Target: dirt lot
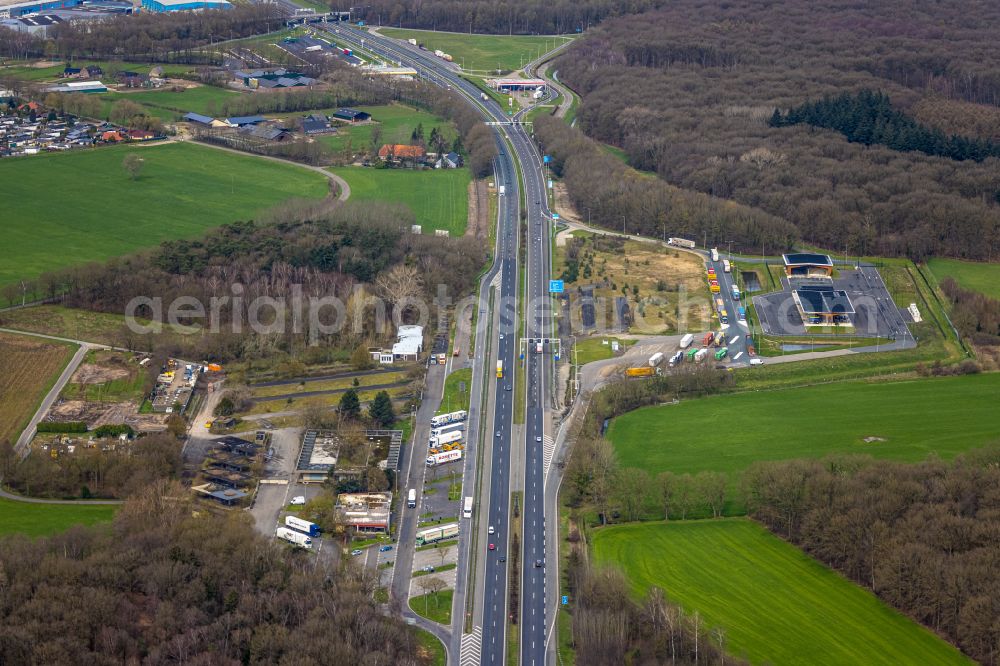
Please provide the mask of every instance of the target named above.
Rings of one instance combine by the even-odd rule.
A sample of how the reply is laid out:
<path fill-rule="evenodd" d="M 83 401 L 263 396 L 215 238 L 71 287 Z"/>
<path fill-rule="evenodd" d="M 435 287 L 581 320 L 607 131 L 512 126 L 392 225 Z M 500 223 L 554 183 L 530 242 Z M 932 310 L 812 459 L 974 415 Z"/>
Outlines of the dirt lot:
<path fill-rule="evenodd" d="M 5 334 L 0 334 L 0 441 L 8 439 L 13 441 L 38 407 L 50 385 L 75 352 L 74 347 L 27 336 Z"/>
<path fill-rule="evenodd" d="M 119 379 L 123 379 L 129 377 L 129 372 L 126 368 L 120 367 L 110 367 L 102 365 L 87 363 L 82 363 L 72 377 L 71 382 L 79 384 L 100 384 Z"/>
<path fill-rule="evenodd" d="M 634 321 L 628 332 L 651 334 L 669 334 L 683 328 L 696 327 L 697 322 L 706 321 L 711 313 L 704 273 L 704 265 L 696 257 L 652 244 L 576 232 L 564 245 L 556 247 L 554 268 L 568 278 L 572 276 L 570 265 L 574 258 L 579 262 L 575 280 L 567 282 L 567 290 L 575 300 L 579 287 L 592 285 L 599 310 L 602 298 L 609 309 L 616 296 L 626 296 Z M 610 309 L 604 321 L 614 321 Z"/>
<path fill-rule="evenodd" d="M 165 430 L 167 414 L 139 414 L 137 404 L 133 402 L 98 403 L 79 400 L 63 400 L 52 407 L 46 420 L 55 421 L 83 421 L 92 429 L 105 424 L 115 425 L 125 423 L 142 432 L 155 432 Z"/>

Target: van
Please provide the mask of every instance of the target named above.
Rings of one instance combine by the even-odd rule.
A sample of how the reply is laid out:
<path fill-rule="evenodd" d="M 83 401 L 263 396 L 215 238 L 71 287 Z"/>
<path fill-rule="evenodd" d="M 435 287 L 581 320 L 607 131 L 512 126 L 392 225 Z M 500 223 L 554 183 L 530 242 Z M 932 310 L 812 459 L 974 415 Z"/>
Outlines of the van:
<path fill-rule="evenodd" d="M 411 488 L 408 492 L 407 505 L 408 508 L 416 508 L 416 490 Z"/>
<path fill-rule="evenodd" d="M 759 358 L 752 358 L 750 361 L 750 365 L 753 366 L 760 366 L 764 364 L 764 363 L 763 359 Z"/>

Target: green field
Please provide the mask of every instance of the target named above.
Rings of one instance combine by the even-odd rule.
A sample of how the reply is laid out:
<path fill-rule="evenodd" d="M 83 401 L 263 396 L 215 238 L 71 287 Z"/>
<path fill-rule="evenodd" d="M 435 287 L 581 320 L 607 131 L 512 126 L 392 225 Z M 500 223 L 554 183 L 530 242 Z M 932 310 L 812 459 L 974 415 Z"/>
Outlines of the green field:
<path fill-rule="evenodd" d="M 340 167 L 329 170 L 344 178 L 351 187 L 351 201 L 380 201 L 405 205 L 414 213 L 414 223 L 422 225 L 424 234 L 439 229 L 448 231 L 451 236 L 462 236 L 465 232 L 468 219 L 468 187 L 471 180 L 471 173 L 467 168 L 414 170 L 410 169 L 382 169 L 359 167 Z"/>
<path fill-rule="evenodd" d="M 737 473 L 756 461 L 784 460 L 840 453 L 865 453 L 876 457 L 907 461 L 921 460 L 933 453 L 946 460 L 967 450 L 997 440 L 1000 433 L 1000 410 L 995 399 L 1000 391 L 1000 374 L 977 375 L 886 383 L 849 382 L 785 390 L 751 392 L 686 401 L 679 404 L 639 409 L 614 419 L 608 433 L 623 468 L 636 467 L 655 473 L 666 470 L 685 474 L 705 470 Z M 884 441 L 863 442 L 866 437 L 881 437 Z"/>
<path fill-rule="evenodd" d="M 3 160 L 0 164 L 0 189 L 4 194 L 3 224 L 0 229 L 0 285 L 70 265 L 102 260 L 156 244 L 167 239 L 197 237 L 210 228 L 252 216 L 260 210 L 295 197 L 322 198 L 328 191 L 328 182 L 320 174 L 293 166 L 217 150 L 189 143 L 176 143 L 158 146 L 97 148 Z M 132 182 L 122 168 L 123 157 L 133 151 L 146 161 L 138 180 Z"/>
<path fill-rule="evenodd" d="M 516 36 L 472 34 L 386 28 L 381 28 L 380 32 L 386 36 L 402 40 L 413 39 L 422 44 L 430 51 L 440 50 L 451 55 L 456 63 L 467 71 L 479 71 L 495 74 L 498 68 L 503 72 L 515 71 L 572 37 L 558 36 Z"/>
<path fill-rule="evenodd" d="M 951 277 L 963 288 L 984 294 L 992 298 L 1000 300 L 1000 264 L 971 262 L 948 259 L 935 258 L 928 261 L 928 266 L 939 282 L 946 277 Z"/>
<path fill-rule="evenodd" d="M 584 365 L 593 361 L 609 359 L 614 356 L 611 345 L 611 341 L 616 341 L 621 345 L 623 349 L 635 344 L 636 340 L 622 340 L 617 338 L 601 337 L 594 337 L 592 338 L 582 339 L 576 342 L 574 354 L 572 361 L 580 365 Z"/>
<path fill-rule="evenodd" d="M 122 70 L 126 70 L 144 74 L 148 74 L 153 67 L 160 67 L 165 76 L 174 76 L 185 73 L 191 70 L 193 66 L 180 64 L 133 63 L 116 61 L 78 59 L 71 64 L 75 67 L 82 67 L 92 65 L 101 66 L 107 74 L 109 66 L 115 66 Z M 67 64 L 62 62 L 56 65 L 45 67 L 35 67 L 31 65 L 15 65 L 0 68 L 0 77 L 11 77 L 26 81 L 53 81 L 59 79 Z M 104 76 L 101 81 L 109 85 L 115 83 L 110 76 Z"/>
<path fill-rule="evenodd" d="M 350 140 L 351 154 L 370 150 L 372 130 L 376 123 L 382 129 L 380 144 L 394 143 L 409 144 L 414 130 L 419 125 L 423 126 L 425 140 L 429 138 L 432 127 L 437 127 L 447 140 L 449 148 L 457 135 L 457 130 L 451 121 L 422 110 L 399 104 L 356 108 L 371 114 L 374 123 L 351 125 L 338 124 L 336 134 L 316 138 L 335 152 L 345 151 Z M 335 109 L 325 109 L 324 113 L 331 114 Z M 299 117 L 303 114 L 292 114 Z"/>
<path fill-rule="evenodd" d="M 637 597 L 644 597 L 651 586 L 660 586 L 670 599 L 681 604 L 689 614 L 697 611 L 709 628 L 721 627 L 725 633 L 727 652 L 748 658 L 751 663 L 796 664 L 948 664 L 969 662 L 955 648 L 877 599 L 874 595 L 855 585 L 745 518 L 685 522 L 634 524 L 601 529 L 591 535 L 596 562 L 619 564 L 625 571 Z"/>
<path fill-rule="evenodd" d="M 447 376 L 445 383 L 443 397 L 437 412 L 439 414 L 468 409 L 472 383 L 472 368 L 465 368 L 454 371 Z M 460 391 L 464 387 L 464 392 Z"/>
<path fill-rule="evenodd" d="M 426 657 L 425 663 L 429 666 L 446 666 L 446 651 L 441 641 L 435 636 L 426 630 L 420 629 L 416 629 L 418 647 L 418 651 L 421 655 Z"/>
<path fill-rule="evenodd" d="M 19 533 L 31 536 L 43 536 L 63 531 L 68 528 L 80 524 L 89 525 L 110 520 L 118 507 L 113 505 L 91 505 L 39 504 L 14 501 L 0 498 L 0 535 Z"/>
<path fill-rule="evenodd" d="M 145 90 L 137 92 L 113 92 L 99 96 L 105 103 L 104 113 L 106 118 L 114 102 L 128 100 L 146 107 L 151 115 L 159 117 L 166 121 L 177 121 L 186 113 L 193 112 L 211 116 L 225 116 L 224 105 L 227 100 L 235 99 L 240 93 L 213 86 L 202 86 L 175 92 L 167 88 L 156 90 Z"/>

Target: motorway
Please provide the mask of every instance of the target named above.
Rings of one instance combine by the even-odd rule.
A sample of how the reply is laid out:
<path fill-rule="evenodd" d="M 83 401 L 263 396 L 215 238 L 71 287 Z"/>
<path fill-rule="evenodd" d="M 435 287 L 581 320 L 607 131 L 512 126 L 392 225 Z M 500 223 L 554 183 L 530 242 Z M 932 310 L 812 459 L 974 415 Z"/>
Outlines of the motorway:
<path fill-rule="evenodd" d="M 550 309 L 547 288 L 551 232 L 541 157 L 521 124 L 509 124 L 503 109 L 492 100 L 481 101 L 481 90 L 458 76 L 455 69 L 432 55 L 384 37 L 343 26 L 317 28 L 335 33 L 343 41 L 359 44 L 364 39 L 366 49 L 378 56 L 414 67 L 423 78 L 461 93 L 478 106 L 488 120 L 497 124 L 496 138 L 499 154 L 495 162 L 497 186 L 504 186 L 505 194 L 500 196 L 496 261 L 491 275 L 499 275 L 499 325 L 496 337 L 496 359 L 503 364 L 503 376 L 495 380 L 491 427 L 486 431 L 492 441 L 483 449 L 491 454 L 483 460 L 483 483 L 489 487 L 487 506 L 479 508 L 479 533 L 491 526 L 495 533 L 478 542 L 478 552 L 460 562 L 459 580 L 472 560 L 483 566 L 476 579 L 483 581 L 473 618 L 474 632 L 481 632 L 481 654 L 472 663 L 503 665 L 506 649 L 509 518 L 512 483 L 518 486 L 511 460 L 513 447 L 520 447 L 524 462 L 523 541 L 521 555 L 522 570 L 519 618 L 521 651 L 519 663 L 539 665 L 545 663 L 546 593 L 545 566 L 545 520 L 543 496 L 546 390 L 552 347 L 546 344 L 542 355 L 518 336 L 517 304 L 520 191 L 514 159 L 521 165 L 525 192 L 527 233 L 527 269 L 524 335 L 528 340 L 549 337 Z M 525 360 L 526 402 L 525 447 L 515 435 L 513 418 L 516 377 L 522 352 Z M 450 653 L 454 664 L 461 649 L 461 612 L 457 612 Z M 455 608 L 464 609 L 464 599 L 456 599 Z M 477 369 L 484 373 L 484 360 L 478 358 Z M 462 662 L 475 655 L 461 654 Z"/>

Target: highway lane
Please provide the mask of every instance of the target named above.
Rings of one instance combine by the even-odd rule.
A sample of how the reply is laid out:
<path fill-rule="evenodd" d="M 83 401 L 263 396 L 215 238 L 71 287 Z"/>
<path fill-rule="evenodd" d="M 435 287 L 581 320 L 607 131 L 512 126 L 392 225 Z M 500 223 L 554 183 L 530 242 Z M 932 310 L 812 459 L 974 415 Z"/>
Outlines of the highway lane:
<path fill-rule="evenodd" d="M 507 619 L 507 547 L 509 536 L 510 460 L 511 446 L 519 445 L 512 436 L 513 398 L 519 352 L 524 348 L 527 389 L 524 456 L 525 462 L 522 559 L 523 567 L 520 616 L 521 663 L 544 664 L 545 600 L 543 470 L 544 413 L 546 406 L 546 369 L 551 360 L 551 347 L 546 344 L 543 355 L 517 339 L 518 257 L 519 190 L 513 159 L 522 164 L 527 210 L 527 268 L 525 316 L 525 337 L 536 340 L 548 336 L 551 321 L 547 284 L 549 272 L 550 214 L 548 210 L 541 158 L 521 125 L 504 126 L 512 152 L 497 131 L 499 155 L 496 161 L 497 186 L 504 185 L 498 230 L 501 273 L 499 296 L 500 320 L 497 343 L 497 357 L 503 364 L 503 376 L 497 379 L 493 418 L 493 446 L 489 472 L 490 489 L 488 507 L 479 509 L 487 525 L 495 530 L 484 547 L 486 571 L 482 593 L 482 647 L 480 663 L 501 664 L 505 663 L 505 631 Z M 476 102 L 493 122 L 506 123 L 504 112 L 493 100 L 480 101 L 481 93 L 475 86 L 459 77 L 451 66 L 429 54 L 382 37 L 341 26 L 329 30 L 346 40 L 365 41 L 365 47 L 379 56 L 415 67 L 420 75 L 440 85 L 457 90 Z"/>
<path fill-rule="evenodd" d="M 713 308 L 718 316 L 719 312 L 715 304 L 716 299 L 721 298 L 728 318 L 728 324 L 721 324 L 720 328 L 726 339 L 722 346 L 729 348 L 727 358 L 730 363 L 738 365 L 749 365 L 748 343 L 746 338 L 749 328 L 745 320 L 741 322 L 738 318 L 738 309 L 744 302 L 745 295 L 741 292 L 739 300 L 733 298 L 732 288 L 736 281 L 735 274 L 725 272 L 721 252 L 718 261 L 712 261 L 710 253 L 706 258 L 706 266 L 714 267 L 721 292 L 717 294 L 712 294 Z M 706 362 L 714 362 L 714 358 L 708 358 Z M 710 350 L 711 354 L 717 350 Z"/>

